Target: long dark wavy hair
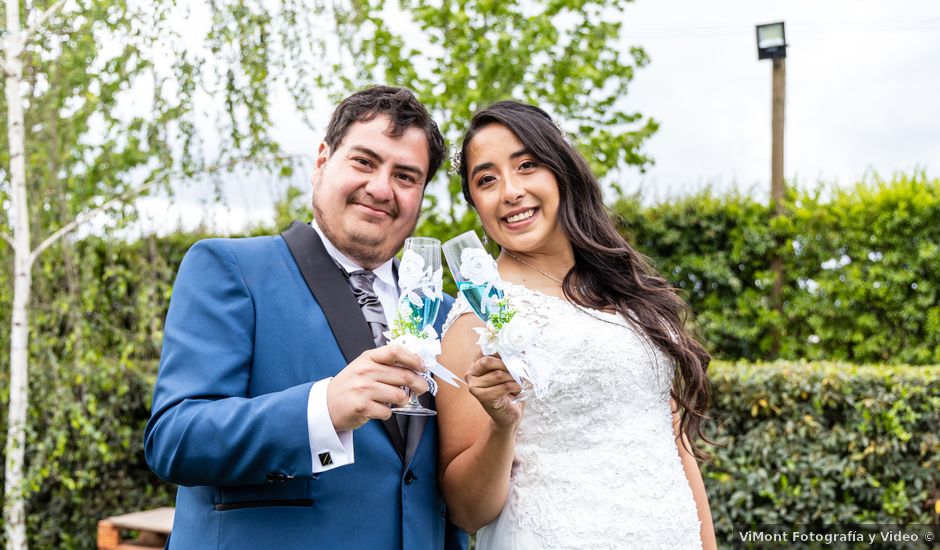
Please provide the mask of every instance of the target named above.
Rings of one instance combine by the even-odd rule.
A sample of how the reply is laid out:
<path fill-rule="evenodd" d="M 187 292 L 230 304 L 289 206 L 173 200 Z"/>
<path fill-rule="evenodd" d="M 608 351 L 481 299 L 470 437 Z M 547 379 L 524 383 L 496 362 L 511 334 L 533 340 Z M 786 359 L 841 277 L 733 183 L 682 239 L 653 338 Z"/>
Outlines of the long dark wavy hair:
<path fill-rule="evenodd" d="M 554 173 L 560 193 L 558 222 L 570 240 L 574 252 L 575 264 L 563 280 L 563 292 L 569 300 L 584 307 L 602 309 L 613 306 L 638 328 L 677 365 L 671 393 L 680 410 L 680 431 L 686 435 L 691 446 L 688 450 L 701 460 L 709 458 L 695 443 L 702 438 L 701 426 L 709 405 L 709 388 L 706 373 L 710 358 L 704 347 L 684 328 L 690 309 L 674 288 L 656 272 L 647 258 L 633 249 L 618 231 L 603 201 L 601 187 L 581 154 L 569 144 L 549 115 L 541 108 L 513 101 L 500 101 L 482 110 L 474 116 L 464 136 L 457 168 L 461 177 L 463 194 L 469 205 L 474 206 L 469 190 L 467 158 L 470 142 L 482 128 L 492 124 L 501 124 L 513 132 L 535 158 Z"/>

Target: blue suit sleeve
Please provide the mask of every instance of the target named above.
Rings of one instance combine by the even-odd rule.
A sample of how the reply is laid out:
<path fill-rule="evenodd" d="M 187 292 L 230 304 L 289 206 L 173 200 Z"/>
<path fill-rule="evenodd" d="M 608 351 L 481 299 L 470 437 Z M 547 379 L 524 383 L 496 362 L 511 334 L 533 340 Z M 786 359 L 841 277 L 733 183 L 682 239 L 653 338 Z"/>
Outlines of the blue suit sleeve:
<path fill-rule="evenodd" d="M 308 395 L 313 382 L 250 398 L 248 392 L 253 353 L 254 313 L 252 298 L 234 256 L 221 239 L 198 242 L 187 254 L 180 267 L 167 316 L 161 362 L 153 400 L 152 415 L 145 431 L 145 453 L 148 464 L 160 478 L 181 485 L 234 485 L 263 483 L 269 474 L 312 478 L 312 465 L 306 421 Z"/>

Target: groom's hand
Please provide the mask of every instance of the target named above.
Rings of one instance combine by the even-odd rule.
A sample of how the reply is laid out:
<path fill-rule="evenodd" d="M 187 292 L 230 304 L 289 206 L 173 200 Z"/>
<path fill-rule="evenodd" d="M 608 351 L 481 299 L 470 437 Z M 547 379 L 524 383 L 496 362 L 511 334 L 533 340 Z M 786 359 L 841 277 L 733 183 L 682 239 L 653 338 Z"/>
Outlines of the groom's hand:
<path fill-rule="evenodd" d="M 428 390 L 427 384 L 418 373 L 424 371 L 422 358 L 398 345 L 387 345 L 363 353 L 348 365 L 329 382 L 327 389 L 327 405 L 335 430 L 343 431 L 356 429 L 371 419 L 387 420 L 392 415 L 388 404 L 405 405 L 409 398 L 402 387 L 407 386 L 419 396 Z"/>

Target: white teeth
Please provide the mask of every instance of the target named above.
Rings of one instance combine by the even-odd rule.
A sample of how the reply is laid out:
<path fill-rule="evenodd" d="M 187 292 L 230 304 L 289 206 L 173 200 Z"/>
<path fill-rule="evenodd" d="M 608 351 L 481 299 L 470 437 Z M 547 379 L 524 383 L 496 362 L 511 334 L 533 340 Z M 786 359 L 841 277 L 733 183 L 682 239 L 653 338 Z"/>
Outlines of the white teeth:
<path fill-rule="evenodd" d="M 524 212 L 506 218 L 508 223 L 513 223 L 527 219 L 533 216 L 535 212 L 535 209 L 531 209 Z"/>

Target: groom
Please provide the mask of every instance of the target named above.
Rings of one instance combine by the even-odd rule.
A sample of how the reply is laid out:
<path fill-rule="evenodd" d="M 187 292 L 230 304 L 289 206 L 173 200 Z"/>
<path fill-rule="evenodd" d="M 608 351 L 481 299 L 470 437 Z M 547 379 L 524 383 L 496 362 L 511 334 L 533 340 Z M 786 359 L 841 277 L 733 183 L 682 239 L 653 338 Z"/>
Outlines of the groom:
<path fill-rule="evenodd" d="M 443 138 L 427 111 L 407 89 L 372 87 L 346 98 L 335 111 L 318 152 L 313 175 L 313 224 L 295 223 L 279 236 L 244 239 L 210 239 L 195 244 L 181 263 L 169 310 L 151 417 L 145 432 L 145 457 L 156 475 L 180 486 L 170 549 L 245 548 L 441 549 L 466 547 L 466 536 L 448 524 L 437 478 L 438 433 L 435 418 L 391 416 L 388 404 L 406 404 L 405 385 L 421 395 L 423 405 L 432 406 L 419 357 L 397 346 L 387 346 L 383 335 L 397 309 L 396 263 L 392 259 L 416 225 L 425 187 L 443 161 Z M 449 309 L 450 300 L 440 309 L 437 330 Z"/>

